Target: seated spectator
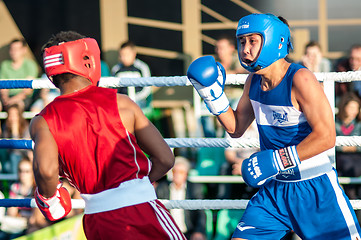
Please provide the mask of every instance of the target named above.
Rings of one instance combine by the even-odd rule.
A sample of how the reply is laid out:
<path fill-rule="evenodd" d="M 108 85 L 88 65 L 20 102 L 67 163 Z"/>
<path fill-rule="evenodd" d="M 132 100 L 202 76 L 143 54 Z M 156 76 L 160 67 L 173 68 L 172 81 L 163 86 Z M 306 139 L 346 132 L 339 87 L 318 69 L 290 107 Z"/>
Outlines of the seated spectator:
<path fill-rule="evenodd" d="M 103 56 L 101 52 L 101 77 L 107 77 L 111 76 L 111 74 L 110 69 L 108 64 L 103 58 Z"/>
<path fill-rule="evenodd" d="M 52 101 L 58 96 L 60 95 L 59 91 L 56 89 L 49 89 L 45 88 L 40 90 L 39 97 L 31 106 L 29 111 L 35 114 L 39 113 L 44 107 Z"/>
<path fill-rule="evenodd" d="M 357 71 L 361 70 L 361 44 L 356 44 L 352 46 L 349 52 L 349 57 L 338 62 L 337 67 L 336 65 L 336 70 L 339 72 L 353 71 Z"/>
<path fill-rule="evenodd" d="M 35 114 L 39 113 L 46 105 L 52 101 L 58 96 L 60 95 L 60 93 L 59 89 L 52 89 L 44 88 L 40 90 L 38 99 L 34 101 L 30 108 L 30 111 Z M 42 79 L 47 80 L 47 77 L 44 73 L 42 76 Z"/>
<path fill-rule="evenodd" d="M 24 109 L 18 104 L 11 104 L 7 109 L 7 119 L 6 117 L 3 135 L 4 138 L 17 138 L 15 139 L 29 137 L 28 128 L 29 124 L 28 122 L 23 116 Z"/>
<path fill-rule="evenodd" d="M 21 160 L 18 165 L 18 180 L 10 186 L 9 197 L 11 199 L 34 198 L 34 192 L 35 184 L 32 167 L 32 162 L 28 158 L 24 156 Z M 2 234 L 6 233 L 9 239 L 15 238 L 25 234 L 27 229 L 27 223 L 32 213 L 32 209 L 23 207 L 11 207 L 7 209 L 6 216 L 5 224 L 3 223 L 1 227 Z"/>
<path fill-rule="evenodd" d="M 27 42 L 23 39 L 14 39 L 9 46 L 9 50 L 10 60 L 5 60 L 1 63 L 0 68 L 0 79 L 33 79 L 38 77 L 39 71 L 37 63 L 31 59 L 26 59 L 27 47 Z M 17 104 L 27 110 L 30 106 L 32 99 L 33 89 L 0 89 L 1 97 L 1 102 L 6 110 L 10 105 Z"/>
<path fill-rule="evenodd" d="M 8 106 L 7 111 L 8 116 L 5 121 L 2 137 L 5 138 L 21 139 L 22 138 L 30 138 L 29 129 L 29 123 L 23 116 L 23 108 L 18 104 L 13 104 Z M 3 171 L 9 173 L 16 173 L 18 164 L 25 150 L 17 149 L 10 149 L 6 152 L 8 152 L 10 161 L 3 162 Z"/>
<path fill-rule="evenodd" d="M 360 100 L 356 94 L 352 93 L 347 93 L 343 95 L 339 104 L 339 111 L 335 118 L 336 132 L 336 136 L 361 136 L 361 123 L 358 118 L 360 114 L 360 110 L 361 104 Z M 360 163 L 361 155 L 361 146 L 336 146 L 336 168 L 338 173 L 340 177 L 361 177 L 361 167 Z M 346 194 L 350 199 L 361 199 L 361 185 L 357 184 L 347 184 L 343 186 Z M 356 214 L 360 222 L 361 219 L 361 212 L 356 210 Z"/>
<path fill-rule="evenodd" d="M 360 113 L 361 102 L 357 95 L 353 93 L 346 93 L 342 98 L 339 104 L 339 111 L 335 118 L 336 132 L 337 136 L 361 136 L 361 124 L 357 118 Z M 357 177 L 361 176 L 361 165 L 358 163 L 361 158 L 361 146 L 336 146 L 336 166 L 339 176 L 350 177 Z M 345 192 L 350 199 L 354 199 L 361 198 L 361 190 L 360 185 L 345 185 Z"/>
<path fill-rule="evenodd" d="M 331 70 L 331 62 L 328 58 L 323 57 L 320 44 L 318 42 L 314 41 L 310 41 L 305 47 L 305 51 L 300 62 L 298 63 L 308 68 L 310 71 L 315 72 L 330 72 Z"/>
<path fill-rule="evenodd" d="M 235 40 L 234 36 L 225 35 L 221 35 L 217 40 L 215 44 L 215 57 L 216 61 L 221 63 L 224 68 L 225 68 L 226 74 L 240 74 L 249 73 L 241 65 L 238 58 L 238 54 L 236 50 Z M 214 116 L 201 116 L 201 122 L 203 129 L 204 137 L 223 137 L 221 136 L 217 136 L 217 122 L 218 122 Z M 240 96 L 242 95 L 243 89 L 242 91 L 243 86 L 231 85 L 226 85 L 224 90 L 229 100 L 231 105 L 237 104 Z M 202 101 L 201 105 L 202 109 L 207 109 L 203 101 Z"/>
<path fill-rule="evenodd" d="M 243 160 L 250 157 L 254 153 L 260 151 L 260 149 L 256 147 L 251 147 L 247 148 L 225 148 L 225 156 L 226 162 L 222 165 L 221 175 L 241 175 L 241 168 Z M 245 184 L 220 184 L 219 189 L 219 198 L 226 199 L 250 199 L 256 191 L 256 189 L 254 189 Z M 258 134 L 257 125 L 255 120 L 249 127 L 246 131 L 241 138 L 254 138 L 258 139 Z M 231 138 L 227 133 L 226 138 Z"/>
<path fill-rule="evenodd" d="M 361 44 L 355 44 L 350 49 L 348 58 L 344 59 L 342 59 L 337 63 L 336 68 L 336 72 L 359 71 L 361 70 Z M 358 80 L 353 82 L 346 82 L 340 83 L 336 82 L 335 85 L 336 103 L 338 103 L 338 101 L 343 94 L 350 91 L 354 91 L 359 95 L 357 96 L 361 97 L 361 84 Z"/>
<path fill-rule="evenodd" d="M 216 56 L 215 57 L 216 61 L 220 62 L 225 69 L 227 74 L 235 74 L 248 73 L 248 71 L 243 68 L 239 62 L 238 55 L 236 49 L 235 42 L 235 38 L 232 36 L 223 35 L 217 39 L 215 46 L 215 52 Z"/>
<path fill-rule="evenodd" d="M 132 41 L 128 41 L 121 44 L 119 51 L 119 63 L 112 67 L 111 72 L 113 76 L 117 77 L 132 78 L 149 77 L 151 76 L 149 66 L 144 62 L 137 58 L 136 46 Z M 132 96 L 132 93 L 128 92 L 128 88 L 124 87 L 119 88 L 118 91 L 120 93 L 127 94 L 141 107 L 143 111 L 148 108 L 150 103 L 148 98 L 151 97 L 151 86 L 147 87 L 135 87 L 135 92 L 136 92 L 135 96 Z"/>
<path fill-rule="evenodd" d="M 190 199 L 203 199 L 203 186 L 199 184 L 192 183 L 187 180 L 189 171 L 191 167 L 189 161 L 185 158 L 178 155 L 175 159 L 175 163 L 173 168 L 171 171 L 171 182 L 165 181 L 160 182 L 156 188 L 156 192 L 159 199 L 181 200 Z M 188 239 L 206 240 L 205 234 L 206 216 L 203 210 L 192 210 L 174 209 L 170 209 L 170 212 L 179 227 Z"/>

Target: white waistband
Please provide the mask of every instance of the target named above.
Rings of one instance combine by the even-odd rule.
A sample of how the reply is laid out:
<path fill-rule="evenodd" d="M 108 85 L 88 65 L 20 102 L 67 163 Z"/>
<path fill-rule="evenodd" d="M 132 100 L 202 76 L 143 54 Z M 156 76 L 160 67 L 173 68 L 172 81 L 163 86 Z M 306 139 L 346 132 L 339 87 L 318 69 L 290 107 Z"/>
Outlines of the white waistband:
<path fill-rule="evenodd" d="M 116 188 L 110 189 L 94 194 L 81 194 L 81 197 L 85 200 L 85 205 L 84 214 L 90 214 L 108 211 L 118 209 L 123 207 L 130 206 L 154 200 L 157 198 L 154 188 L 147 176 L 142 179 L 135 179 L 127 181 L 122 183 Z"/>
<path fill-rule="evenodd" d="M 293 169 L 292 169 L 287 172 L 282 174 L 275 177 L 275 180 L 280 181 L 300 181 L 320 176 L 331 171 L 332 171 L 333 168 L 329 158 L 326 152 L 324 152 L 320 154 L 308 159 L 301 161 L 301 163 L 299 166 L 299 172 L 294 172 Z"/>

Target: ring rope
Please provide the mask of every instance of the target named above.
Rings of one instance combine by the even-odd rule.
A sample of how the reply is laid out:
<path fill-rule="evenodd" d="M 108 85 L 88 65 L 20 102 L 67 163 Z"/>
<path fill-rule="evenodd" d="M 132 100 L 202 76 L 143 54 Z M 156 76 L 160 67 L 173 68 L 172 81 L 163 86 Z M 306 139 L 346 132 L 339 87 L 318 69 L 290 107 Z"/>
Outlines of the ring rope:
<path fill-rule="evenodd" d="M 239 183 L 245 183 L 242 177 L 243 176 L 225 175 L 212 175 L 208 176 L 204 175 L 190 175 L 189 177 L 188 175 L 188 180 L 193 183 L 215 183 L 219 184 L 224 183 L 230 183 L 234 184 Z M 339 182 L 341 185 L 348 184 L 361 184 L 361 178 L 359 177 L 338 177 Z"/>
<path fill-rule="evenodd" d="M 259 140 L 256 138 L 240 138 L 236 139 L 214 138 L 165 138 L 166 143 L 172 148 L 187 147 L 204 148 L 209 147 L 230 148 L 240 148 L 259 147 Z M 243 183 L 243 179 L 241 177 L 233 176 L 189 176 L 193 182 L 202 182 L 233 183 Z M 35 143 L 31 140 L 23 139 L 0 139 L 0 148 L 13 149 L 33 149 Z M 361 146 L 361 136 L 336 136 L 336 146 Z M 340 177 L 339 180 L 341 184 L 361 184 L 361 178 Z M 16 175 L 7 176 L 10 174 L 0 174 L 0 179 L 9 179 L 13 180 L 18 178 Z M 239 178 L 241 179 L 234 179 Z"/>
<path fill-rule="evenodd" d="M 245 209 L 249 201 L 245 199 L 233 200 L 223 200 L 219 199 L 211 200 L 172 200 L 158 199 L 163 203 L 167 209 L 176 209 L 197 210 L 201 210 L 210 209 L 214 210 L 225 209 Z M 19 207 L 36 208 L 37 206 L 34 198 L 27 198 L 25 199 L 0 199 L 0 207 Z M 72 209 L 84 209 L 85 203 L 83 199 L 72 199 Z M 357 210 L 361 210 L 361 200 L 350 200 L 353 209 Z"/>
<path fill-rule="evenodd" d="M 137 78 L 137 81 L 134 81 L 134 78 L 105 77 L 102 77 L 100 80 L 99 86 L 104 87 L 116 88 L 117 87 L 128 87 L 132 86 L 136 87 L 155 86 L 159 87 L 164 86 L 187 86 L 191 85 L 191 84 L 186 76 L 172 76 L 170 77 L 143 77 Z M 16 80 L 0 80 L 0 89 L 28 88 L 36 89 L 47 88 L 56 88 L 51 82 L 43 78 L 42 79 L 24 80 L 26 79 Z M 350 71 L 348 72 L 331 72 L 323 73 L 325 72 L 315 73 L 315 75 L 318 81 L 329 81 L 342 82 L 361 81 L 361 71 Z M 249 74 L 228 74 L 226 84 L 236 84 L 234 85 L 244 84 Z"/>
<path fill-rule="evenodd" d="M 165 138 L 166 143 L 172 148 L 188 147 L 201 148 L 205 148 L 207 147 L 212 148 L 216 147 L 221 148 L 241 148 L 258 147 L 260 146 L 258 138 L 240 138 L 236 139 L 220 138 Z M 33 149 L 34 145 L 34 141 L 27 139 L 0 139 L 0 148 L 17 149 Z M 337 136 L 335 146 L 361 146 L 361 136 Z"/>
<path fill-rule="evenodd" d="M 191 84 L 186 76 L 177 76 L 173 77 L 146 77 L 138 78 L 136 82 L 131 78 L 102 77 L 98 86 L 105 87 L 124 87 L 137 86 L 141 87 L 150 86 L 187 86 Z M 170 147 L 221 147 L 226 148 L 230 147 L 234 148 L 259 147 L 258 139 L 249 139 L 245 138 L 237 139 L 214 139 L 200 138 L 196 139 L 184 138 L 176 139 L 165 139 L 167 143 Z M 175 208 L 179 208 L 192 210 L 199 209 L 245 209 L 249 200 L 161 200 L 168 209 Z M 4 80 L 0 81 L 0 89 L 29 88 L 35 89 L 50 88 L 56 88 L 51 82 L 43 79 L 36 79 L 32 80 Z M 325 81 L 348 82 L 361 80 L 361 71 L 356 72 L 350 71 L 351 72 L 327 73 L 315 73 L 316 77 L 318 81 Z M 34 146 L 32 140 L 18 139 L 20 140 L 8 139 L 0 139 L 0 148 L 21 149 L 32 149 Z M 35 199 L 0 199 L 0 207 L 8 207 L 12 206 L 27 207 L 36 207 Z M 336 146 L 357 146 L 361 145 L 361 137 L 354 136 L 352 137 L 344 137 L 338 136 L 336 139 Z M 244 84 L 248 74 L 228 74 L 226 84 Z M 84 201 L 81 199 L 72 199 L 73 208 L 84 208 Z M 361 209 L 361 200 L 350 200 L 354 210 Z"/>
<path fill-rule="evenodd" d="M 318 81 L 330 81 L 332 80 L 336 82 L 343 82 L 360 81 L 361 79 L 361 71 L 349 71 L 347 72 L 322 72 L 314 73 Z"/>
<path fill-rule="evenodd" d="M 215 138 L 166 138 L 165 140 L 169 146 L 173 148 L 180 147 L 211 147 L 232 148 L 239 148 L 260 147 L 258 138 L 239 138 L 235 139 Z M 335 146 L 361 146 L 361 136 L 336 136 L 336 142 Z"/>

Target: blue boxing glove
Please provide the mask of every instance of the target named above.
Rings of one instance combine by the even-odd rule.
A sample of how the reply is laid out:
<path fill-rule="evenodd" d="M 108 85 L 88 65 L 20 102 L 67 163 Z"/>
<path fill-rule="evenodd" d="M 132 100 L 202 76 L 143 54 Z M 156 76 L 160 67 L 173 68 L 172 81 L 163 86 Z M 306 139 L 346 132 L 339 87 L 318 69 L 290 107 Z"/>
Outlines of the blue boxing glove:
<path fill-rule="evenodd" d="M 229 105 L 229 101 L 224 93 L 224 89 L 226 78 L 226 74 L 224 68 L 220 63 L 216 62 L 212 56 L 203 56 L 193 61 L 189 67 L 187 72 L 187 76 L 190 81 L 200 96 L 204 101 L 207 107 L 212 114 L 217 116 L 224 112 L 228 111 Z"/>
<path fill-rule="evenodd" d="M 298 168 L 299 164 L 301 163 L 296 150 L 296 146 L 291 146 L 276 150 L 267 150 L 255 153 L 250 156 L 251 157 L 243 161 L 241 170 L 243 179 L 248 185 L 252 187 L 257 188 L 261 186 L 269 179 L 275 176 L 286 172 L 291 169 Z"/>

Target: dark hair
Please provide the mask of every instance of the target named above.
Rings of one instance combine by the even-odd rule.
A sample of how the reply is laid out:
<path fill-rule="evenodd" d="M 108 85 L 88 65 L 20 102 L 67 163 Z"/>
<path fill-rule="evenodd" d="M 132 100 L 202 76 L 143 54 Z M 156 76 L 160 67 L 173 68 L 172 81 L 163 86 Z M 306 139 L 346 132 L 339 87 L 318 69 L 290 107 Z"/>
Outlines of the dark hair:
<path fill-rule="evenodd" d="M 282 21 L 284 23 L 289 27 L 289 24 L 287 20 L 281 16 L 278 16 L 278 19 Z"/>
<path fill-rule="evenodd" d="M 231 45 L 235 46 L 236 42 L 235 44 L 235 37 L 229 35 L 223 34 L 221 35 L 217 38 L 217 41 L 223 40 L 227 40 Z"/>
<path fill-rule="evenodd" d="M 305 48 L 305 52 L 306 54 L 306 49 L 310 47 L 315 47 L 315 46 L 319 48 L 321 51 L 321 45 L 316 41 L 310 41 L 310 42 L 306 44 Z"/>
<path fill-rule="evenodd" d="M 53 36 L 48 40 L 48 42 L 43 45 L 41 51 L 42 55 L 44 52 L 45 48 L 47 48 L 53 46 L 58 45 L 63 42 L 75 41 L 76 40 L 81 39 L 87 37 L 74 31 L 62 31 Z"/>
<path fill-rule="evenodd" d="M 15 38 L 17 39 L 13 39 L 10 43 L 9 45 L 13 45 L 11 44 L 19 42 L 21 43 L 23 47 L 27 46 L 27 44 L 24 38 Z"/>
<path fill-rule="evenodd" d="M 10 109 L 17 109 L 18 113 L 19 123 L 19 136 L 17 137 L 22 137 L 27 130 L 27 120 L 23 117 L 24 107 L 17 103 L 15 103 L 8 106 L 7 105 L 6 111 L 8 114 Z M 6 130 L 5 136 L 7 137 L 11 137 L 13 134 L 12 129 L 9 122 L 9 113 L 7 117 L 5 120 L 5 132 Z"/>
<path fill-rule="evenodd" d="M 361 48 L 361 44 L 353 44 L 350 49 L 349 51 L 351 55 L 351 51 L 355 49 L 360 49 Z"/>
<path fill-rule="evenodd" d="M 21 159 L 18 163 L 18 173 L 20 170 L 20 164 L 22 164 L 24 162 L 29 163 L 32 167 L 32 162 L 28 156 L 24 155 L 23 156 L 22 154 Z"/>
<path fill-rule="evenodd" d="M 124 42 L 120 45 L 120 49 L 122 49 L 126 47 L 130 47 L 134 49 L 135 49 L 136 46 L 135 43 L 129 40 L 125 42 Z"/>
<path fill-rule="evenodd" d="M 348 103 L 352 101 L 356 101 L 359 105 L 359 107 L 361 107 L 361 103 L 360 99 L 355 93 L 351 92 L 346 92 L 342 97 L 338 105 L 338 109 L 337 118 L 341 120 L 344 120 L 346 116 L 345 108 Z"/>
<path fill-rule="evenodd" d="M 46 47 L 47 48 L 58 45 L 63 42 L 65 42 L 73 41 L 87 37 L 74 31 L 62 31 L 52 36 L 48 41 L 48 42 L 43 45 L 41 51 L 42 56 Z M 77 76 L 77 75 L 70 73 L 62 73 L 64 74 L 60 74 L 52 76 L 52 79 L 55 86 L 59 88 L 60 81 L 66 82 L 73 78 Z"/>

